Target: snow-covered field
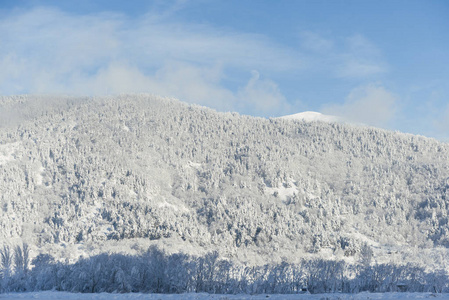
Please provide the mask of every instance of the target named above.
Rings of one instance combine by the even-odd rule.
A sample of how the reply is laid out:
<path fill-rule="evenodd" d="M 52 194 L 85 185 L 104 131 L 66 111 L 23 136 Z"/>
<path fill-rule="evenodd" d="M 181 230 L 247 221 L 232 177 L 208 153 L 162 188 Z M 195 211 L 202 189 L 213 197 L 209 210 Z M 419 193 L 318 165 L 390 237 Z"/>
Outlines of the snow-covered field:
<path fill-rule="evenodd" d="M 61 292 L 55 292 L 48 291 L 44 292 L 16 293 L 0 294 L 0 299 L 43 299 L 54 300 L 59 299 L 78 300 L 132 300 L 137 299 L 160 300 L 182 299 L 191 300 L 208 300 L 212 299 L 221 300 L 235 300 L 239 299 L 256 300 L 262 299 L 279 300 L 291 300 L 295 299 L 316 300 L 335 300 L 352 299 L 357 300 L 372 299 L 388 299 L 392 300 L 405 299 L 431 299 L 435 298 L 442 299 L 449 299 L 449 294 L 417 293 L 370 293 L 348 294 L 314 294 L 276 295 L 222 295 L 201 293 L 179 294 L 143 294 L 139 293 L 117 294 L 100 293 L 96 294 L 85 294 Z"/>

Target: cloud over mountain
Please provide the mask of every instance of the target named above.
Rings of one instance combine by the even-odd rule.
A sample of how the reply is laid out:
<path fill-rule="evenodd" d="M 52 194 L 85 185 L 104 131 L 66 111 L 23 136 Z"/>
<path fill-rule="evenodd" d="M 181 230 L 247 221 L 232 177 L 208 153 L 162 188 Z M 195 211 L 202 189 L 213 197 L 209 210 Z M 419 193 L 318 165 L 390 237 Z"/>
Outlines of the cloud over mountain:
<path fill-rule="evenodd" d="M 322 107 L 324 113 L 338 116 L 350 122 L 352 122 L 380 127 L 387 127 L 395 119 L 397 110 L 397 97 L 383 87 L 381 86 L 370 85 L 357 88 L 351 91 L 343 104 L 329 104 Z"/>

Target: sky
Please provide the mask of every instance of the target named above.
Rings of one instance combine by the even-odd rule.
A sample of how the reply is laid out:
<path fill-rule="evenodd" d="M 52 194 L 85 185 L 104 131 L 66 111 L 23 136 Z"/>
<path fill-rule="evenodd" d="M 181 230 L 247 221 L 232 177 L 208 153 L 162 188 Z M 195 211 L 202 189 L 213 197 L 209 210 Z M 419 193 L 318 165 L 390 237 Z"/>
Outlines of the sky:
<path fill-rule="evenodd" d="M 314 111 L 339 117 L 351 122 L 437 138 L 449 142 L 449 1 L 425 0 L 360 1 L 324 0 L 237 0 L 218 1 L 204 0 L 181 1 L 51 0 L 0 0 L 0 95 L 29 94 L 100 95 L 126 93 L 148 93 L 171 97 L 223 111 L 234 111 L 255 116 L 274 117 L 308 111 Z"/>

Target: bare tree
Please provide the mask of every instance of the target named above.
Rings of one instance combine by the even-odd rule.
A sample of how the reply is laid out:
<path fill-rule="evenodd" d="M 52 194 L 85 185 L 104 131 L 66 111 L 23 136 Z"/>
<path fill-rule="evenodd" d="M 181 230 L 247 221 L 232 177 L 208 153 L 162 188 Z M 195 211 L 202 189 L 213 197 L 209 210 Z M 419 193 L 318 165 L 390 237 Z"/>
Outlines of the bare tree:
<path fill-rule="evenodd" d="M 13 258 L 10 247 L 8 246 L 4 246 L 3 249 L 0 249 L 0 253 L 2 272 L 3 278 L 9 278 L 11 275 L 13 260 Z"/>
<path fill-rule="evenodd" d="M 19 245 L 15 246 L 14 252 L 15 270 L 16 274 L 25 274 L 28 272 L 29 264 L 29 248 L 28 244 L 24 243 L 22 247 Z"/>

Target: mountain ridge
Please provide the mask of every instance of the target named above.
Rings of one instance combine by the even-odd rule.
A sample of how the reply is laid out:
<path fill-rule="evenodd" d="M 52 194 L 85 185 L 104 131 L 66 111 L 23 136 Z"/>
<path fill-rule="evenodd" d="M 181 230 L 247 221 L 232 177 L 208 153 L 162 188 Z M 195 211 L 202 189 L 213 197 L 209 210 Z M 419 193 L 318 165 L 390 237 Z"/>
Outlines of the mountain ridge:
<path fill-rule="evenodd" d="M 308 122 L 255 118 L 234 113 L 223 113 L 169 99 L 146 95 L 123 95 L 115 97 L 46 99 L 32 96 L 4 97 L 0 103 L 8 103 L 8 109 L 19 112 L 19 125 L 0 126 L 0 176 L 1 202 L 0 241 L 7 243 L 25 241 L 32 245 L 35 253 L 48 251 L 58 258 L 76 260 L 79 255 L 94 255 L 108 248 L 114 251 L 136 252 L 154 243 L 176 251 L 198 252 L 219 249 L 221 255 L 249 263 L 263 264 L 266 260 L 295 260 L 310 256 L 334 257 L 357 261 L 362 245 L 366 244 L 374 250 L 374 260 L 380 262 L 391 261 L 406 262 L 413 259 L 432 265 L 441 263 L 437 253 L 446 253 L 449 245 L 448 219 L 446 205 L 449 194 L 449 145 L 429 138 L 337 123 Z"/>

